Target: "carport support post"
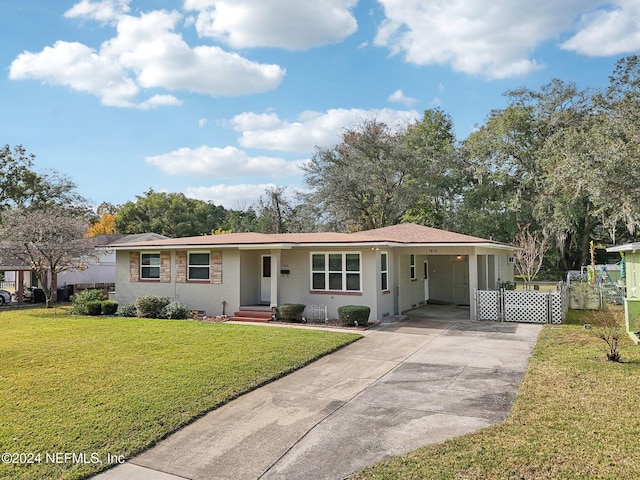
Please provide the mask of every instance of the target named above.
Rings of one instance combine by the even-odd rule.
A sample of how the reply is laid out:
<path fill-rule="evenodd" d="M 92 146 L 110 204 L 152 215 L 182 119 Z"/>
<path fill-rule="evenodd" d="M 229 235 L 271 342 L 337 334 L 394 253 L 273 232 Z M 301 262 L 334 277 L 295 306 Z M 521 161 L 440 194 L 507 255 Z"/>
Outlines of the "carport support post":
<path fill-rule="evenodd" d="M 474 293 L 478 288 L 478 255 L 474 253 L 475 254 L 469 254 L 469 284 L 470 314 L 470 319 L 475 321 L 476 317 L 476 304 L 474 300 Z"/>
<path fill-rule="evenodd" d="M 271 250 L 271 274 L 270 303 L 270 307 L 273 308 L 279 306 L 279 292 L 278 287 L 281 265 L 281 250 Z"/>

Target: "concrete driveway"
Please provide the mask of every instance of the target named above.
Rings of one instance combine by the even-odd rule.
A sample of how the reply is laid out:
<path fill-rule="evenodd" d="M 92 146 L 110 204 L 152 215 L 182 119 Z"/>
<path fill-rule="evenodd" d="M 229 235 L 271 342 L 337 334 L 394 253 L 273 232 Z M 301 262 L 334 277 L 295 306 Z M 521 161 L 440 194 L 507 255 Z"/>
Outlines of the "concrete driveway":
<path fill-rule="evenodd" d="M 537 325 L 468 321 L 468 308 L 428 306 L 414 311 L 405 319 L 384 323 L 366 332 L 364 338 L 285 377 L 232 401 L 177 432 L 147 451 L 123 464 L 95 477 L 100 480 L 123 480 L 133 478 L 145 480 L 210 479 L 341 479 L 364 466 L 503 421 L 507 418 L 541 328 Z"/>

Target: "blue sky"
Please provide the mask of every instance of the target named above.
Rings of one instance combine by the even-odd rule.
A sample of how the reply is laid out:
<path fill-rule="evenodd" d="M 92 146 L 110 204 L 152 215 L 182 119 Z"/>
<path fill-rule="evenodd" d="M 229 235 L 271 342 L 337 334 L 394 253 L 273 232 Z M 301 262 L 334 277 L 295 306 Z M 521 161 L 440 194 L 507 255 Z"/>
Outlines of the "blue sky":
<path fill-rule="evenodd" d="M 536 89 L 555 78 L 597 88 L 606 86 L 618 58 L 640 51 L 640 0 L 539 0 L 532 2 L 505 0 L 327 0 L 317 3 L 300 0 L 101 0 L 36 0 L 18 1 L 0 0 L 0 63 L 1 144 L 19 145 L 36 155 L 35 169 L 43 172 L 53 169 L 74 179 L 80 193 L 96 205 L 105 201 L 119 205 L 149 190 L 178 192 L 230 208 L 247 208 L 270 186 L 288 186 L 290 192 L 303 187 L 300 165 L 312 157 L 315 147 L 336 144 L 343 129 L 373 117 L 392 126 L 419 118 L 425 109 L 438 107 L 452 116 L 458 138 L 463 140 L 493 109 L 505 107 L 504 91 L 522 86 Z"/>

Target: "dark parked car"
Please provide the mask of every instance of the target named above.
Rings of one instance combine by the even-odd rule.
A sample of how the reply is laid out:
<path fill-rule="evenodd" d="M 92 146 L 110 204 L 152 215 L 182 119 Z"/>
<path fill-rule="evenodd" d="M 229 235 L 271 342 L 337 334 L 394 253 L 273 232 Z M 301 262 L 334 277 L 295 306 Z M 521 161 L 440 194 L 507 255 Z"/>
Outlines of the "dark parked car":
<path fill-rule="evenodd" d="M 11 293 L 5 290 L 0 290 L 0 305 L 10 304 L 11 300 Z"/>

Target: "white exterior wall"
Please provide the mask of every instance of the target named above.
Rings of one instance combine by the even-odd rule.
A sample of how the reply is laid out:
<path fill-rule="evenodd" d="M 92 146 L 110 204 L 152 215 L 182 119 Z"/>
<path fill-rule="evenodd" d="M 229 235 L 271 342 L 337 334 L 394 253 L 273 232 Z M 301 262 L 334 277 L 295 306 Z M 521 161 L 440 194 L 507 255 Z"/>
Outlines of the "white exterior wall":
<path fill-rule="evenodd" d="M 190 309 L 197 310 L 204 310 L 208 316 L 222 315 L 222 301 L 227 301 L 225 313 L 228 315 L 240 307 L 240 258 L 238 250 L 223 250 L 222 255 L 222 284 L 184 283 L 176 283 L 175 252 L 171 252 L 171 282 L 148 281 L 130 282 L 129 277 L 129 251 L 118 251 L 116 255 L 116 291 L 112 298 L 121 304 L 134 303 L 137 298 L 144 295 L 154 295 L 166 297 L 174 301 L 179 301 Z"/>
<path fill-rule="evenodd" d="M 472 305 L 474 287 L 513 280 L 513 265 L 508 263 L 509 251 L 488 248 L 482 249 L 461 246 L 376 248 L 347 247 L 316 247 L 275 250 L 265 249 L 254 250 L 222 249 L 222 284 L 176 283 L 176 254 L 171 251 L 171 281 L 166 283 L 154 281 L 129 282 L 129 251 L 118 251 L 116 259 L 116 291 L 114 297 L 119 303 L 133 303 L 139 296 L 152 294 L 167 297 L 185 304 L 189 309 L 205 310 L 209 316 L 222 314 L 222 300 L 226 301 L 225 314 L 231 315 L 243 306 L 260 303 L 261 255 L 272 255 L 272 291 L 271 304 L 300 303 L 307 305 L 326 305 L 329 318 L 338 318 L 337 308 L 344 305 L 368 305 L 371 309 L 370 320 L 379 320 L 425 303 L 423 262 L 428 259 L 430 300 Z M 311 253 L 323 253 L 327 252 L 359 252 L 361 256 L 361 293 L 311 291 Z M 381 252 L 388 252 L 388 292 L 381 291 Z M 415 254 L 416 279 L 410 279 L 410 254 Z M 277 285 L 277 295 L 272 294 Z"/>
<path fill-rule="evenodd" d="M 415 254 L 415 279 L 411 279 L 410 269 L 411 265 L 410 258 L 411 254 L 403 252 L 399 255 L 398 281 L 399 289 L 399 308 L 400 312 L 406 311 L 425 303 L 424 270 L 424 261 L 429 259 L 426 255 Z"/>
<path fill-rule="evenodd" d="M 235 310 L 239 310 L 239 306 L 253 305 L 259 303 L 260 296 L 261 255 L 269 252 L 268 251 L 245 251 L 239 252 L 240 262 L 240 288 L 239 297 L 240 303 Z M 223 260 L 223 285 L 224 283 L 224 275 L 226 272 L 226 267 Z"/>
<path fill-rule="evenodd" d="M 396 259 L 393 250 L 389 249 L 382 249 L 376 251 L 375 280 L 375 284 L 374 288 L 377 293 L 377 316 L 371 318 L 381 320 L 394 314 L 396 309 L 395 304 L 396 302 L 395 297 L 398 293 L 397 284 L 394 280 L 396 267 Z M 387 291 L 382 291 L 381 256 L 382 252 L 387 253 L 388 270 L 387 273 Z"/>
<path fill-rule="evenodd" d="M 100 254 L 98 261 L 90 264 L 83 270 L 71 270 L 58 273 L 58 287 L 69 285 L 88 283 L 114 283 L 116 279 L 116 256 L 115 252 L 105 252 Z"/>
<path fill-rule="evenodd" d="M 377 295 L 379 282 L 379 257 L 376 264 L 376 254 L 380 253 L 370 249 L 339 248 L 329 247 L 313 247 L 315 248 L 285 250 L 281 250 L 281 270 L 290 270 L 288 275 L 279 275 L 278 281 L 280 297 L 280 303 L 301 303 L 307 305 L 326 305 L 328 318 L 338 318 L 337 308 L 344 305 L 368 305 L 371 309 L 370 320 L 379 319 L 380 315 Z M 362 293 L 330 292 L 311 292 L 311 253 L 323 253 L 325 252 L 361 252 L 361 275 Z M 393 302 L 392 295 L 386 295 Z M 386 307 L 386 303 L 381 304 Z"/>

